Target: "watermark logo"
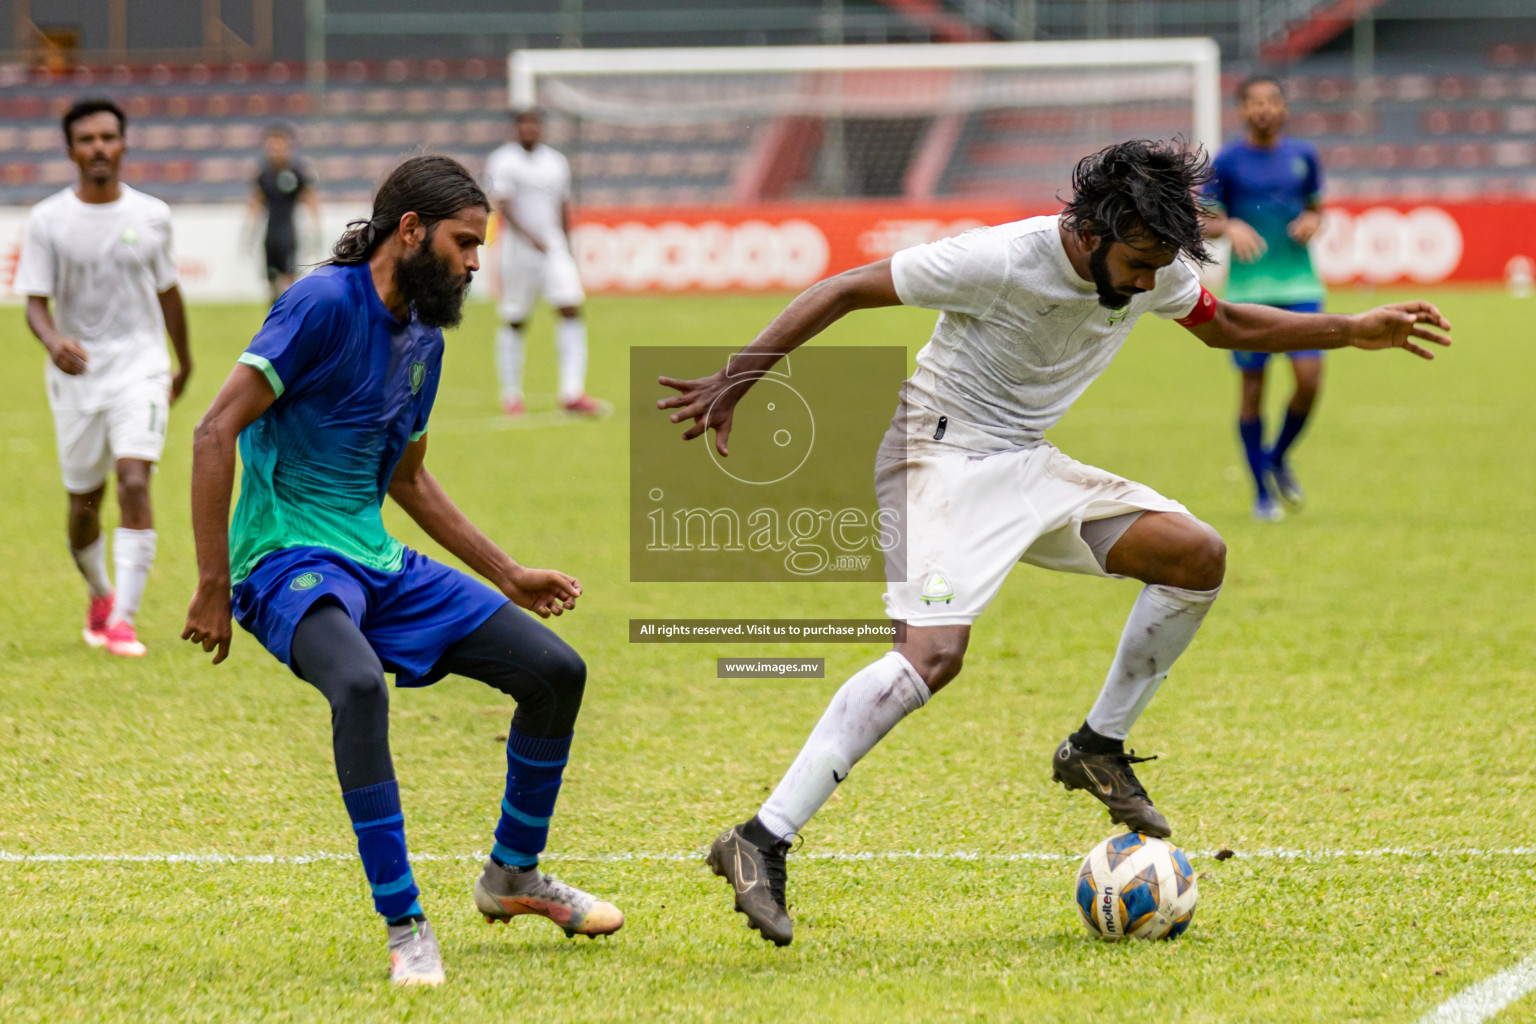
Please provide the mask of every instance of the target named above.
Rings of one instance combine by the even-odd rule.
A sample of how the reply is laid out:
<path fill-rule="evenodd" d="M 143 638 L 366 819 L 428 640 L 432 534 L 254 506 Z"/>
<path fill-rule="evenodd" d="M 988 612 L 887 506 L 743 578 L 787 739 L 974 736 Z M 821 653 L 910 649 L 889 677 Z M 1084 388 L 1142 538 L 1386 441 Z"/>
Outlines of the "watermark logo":
<path fill-rule="evenodd" d="M 877 501 L 874 485 L 875 456 L 901 458 L 901 444 L 881 448 L 907 367 L 904 347 L 847 347 L 810 345 L 765 367 L 761 361 L 749 363 L 733 349 L 688 347 L 635 348 L 631 350 L 631 579 L 636 582 L 705 581 L 884 580 L 887 556 L 899 559 L 905 495 L 888 488 Z M 693 422 L 672 423 L 656 401 L 681 393 L 657 382 L 662 376 L 686 383 L 712 422 L 729 412 L 728 456 L 718 452 L 713 431 L 685 443 L 679 437 Z"/>

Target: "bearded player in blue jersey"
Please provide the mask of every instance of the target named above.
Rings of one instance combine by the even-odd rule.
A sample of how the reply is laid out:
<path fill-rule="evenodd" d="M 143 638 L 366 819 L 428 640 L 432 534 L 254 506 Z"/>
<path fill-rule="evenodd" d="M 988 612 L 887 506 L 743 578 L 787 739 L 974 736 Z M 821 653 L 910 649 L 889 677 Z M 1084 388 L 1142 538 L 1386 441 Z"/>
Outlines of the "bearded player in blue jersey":
<path fill-rule="evenodd" d="M 389 747 L 387 670 L 400 686 L 425 686 L 452 672 L 483 681 L 517 700 L 508 738 L 506 788 L 491 855 L 474 887 L 475 906 L 491 923 L 524 914 L 545 916 L 572 934 L 609 934 L 624 923 L 618 908 L 538 871 L 587 675 L 583 661 L 562 639 L 518 608 L 546 617 L 574 608 L 581 584 L 564 572 L 522 567 L 468 520 L 424 467 L 428 421 L 440 380 L 444 328 L 456 325 L 486 231 L 489 203 L 470 173 L 446 156 L 419 156 L 402 162 L 378 189 L 369 221 L 354 223 L 334 248 L 332 260 L 283 293 L 195 431 L 192 507 L 200 578 L 182 635 L 224 660 L 230 647 L 232 613 L 267 649 L 328 698 L 337 773 L 377 912 L 386 919 L 392 979 L 402 985 L 437 985 L 445 979 L 439 946 L 422 910 L 408 860 L 400 799 Z M 404 547 L 386 532 L 379 512 L 387 494 L 432 538 L 493 584 L 495 589 Z M 228 511 L 237 446 L 245 470 L 232 525 Z"/>
<path fill-rule="evenodd" d="M 1238 90 L 1239 112 L 1246 126 L 1246 136 L 1225 146 L 1214 160 L 1209 195 L 1215 206 L 1205 225 L 1207 237 L 1228 236 L 1233 254 L 1226 297 L 1229 302 L 1258 303 L 1297 312 L 1321 312 L 1326 291 L 1315 270 L 1307 246 L 1321 226 L 1322 168 L 1314 145 L 1282 134 L 1289 111 L 1278 79 L 1257 75 L 1242 82 Z M 1255 486 L 1254 518 L 1275 522 L 1285 517 L 1279 501 L 1299 509 L 1304 495 L 1286 457 L 1311 415 L 1322 380 L 1322 351 L 1289 352 L 1296 383 L 1282 426 L 1272 444 L 1265 447 L 1262 408 L 1268 353 L 1237 351 L 1232 356 L 1241 373 L 1239 434 Z"/>

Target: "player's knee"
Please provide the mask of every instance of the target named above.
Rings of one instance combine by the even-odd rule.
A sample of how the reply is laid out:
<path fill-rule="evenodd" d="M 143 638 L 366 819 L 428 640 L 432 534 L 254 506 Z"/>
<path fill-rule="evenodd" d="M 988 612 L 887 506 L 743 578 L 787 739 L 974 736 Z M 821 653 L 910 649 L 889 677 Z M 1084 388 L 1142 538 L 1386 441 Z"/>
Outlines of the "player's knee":
<path fill-rule="evenodd" d="M 1193 534 L 1182 565 L 1185 580 L 1179 585 L 1186 589 L 1199 590 L 1214 590 L 1223 583 L 1226 561 L 1226 544 L 1216 530 L 1204 523 L 1199 523 L 1197 531 Z"/>
<path fill-rule="evenodd" d="M 344 670 L 325 688 L 334 712 L 339 713 L 345 711 L 351 713 L 363 712 L 388 706 L 388 688 L 383 672 L 367 665 L 353 665 Z"/>
<path fill-rule="evenodd" d="M 569 319 L 580 319 L 582 312 L 581 308 L 577 306 L 569 306 L 567 307 L 560 307 L 557 312 L 562 318 Z"/>
<path fill-rule="evenodd" d="M 126 506 L 130 505 L 139 506 L 149 502 L 149 484 L 148 473 L 136 473 L 120 475 L 117 484 L 117 491 L 120 504 Z"/>
<path fill-rule="evenodd" d="M 966 636 L 942 636 L 929 638 L 919 645 L 909 645 L 902 650 L 902 654 L 913 666 L 933 693 L 958 676 L 963 666 L 968 640 Z"/>
<path fill-rule="evenodd" d="M 68 527 L 72 533 L 92 530 L 99 523 L 99 495 L 77 495 L 71 494 L 68 515 Z"/>
<path fill-rule="evenodd" d="M 579 702 L 583 694 L 587 675 L 587 666 L 581 656 L 568 646 L 563 645 L 560 649 L 551 651 L 543 675 L 560 694 L 562 703 Z"/>

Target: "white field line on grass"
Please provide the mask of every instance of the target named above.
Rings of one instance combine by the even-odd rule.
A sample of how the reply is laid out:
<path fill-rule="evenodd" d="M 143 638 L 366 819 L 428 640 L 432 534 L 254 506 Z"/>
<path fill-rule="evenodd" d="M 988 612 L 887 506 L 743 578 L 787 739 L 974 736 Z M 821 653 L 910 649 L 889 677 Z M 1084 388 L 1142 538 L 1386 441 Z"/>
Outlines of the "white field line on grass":
<path fill-rule="evenodd" d="M 150 853 L 17 853 L 0 850 L 0 863 L 31 864 L 58 863 L 94 863 L 290 865 L 355 861 L 355 852 L 327 852 L 293 855 L 172 852 Z M 1231 854 L 1234 859 L 1298 861 L 1321 861 L 1394 858 L 1470 858 L 1536 857 L 1536 847 L 1480 848 L 1438 850 L 1390 847 L 1370 849 L 1305 850 L 1286 848 L 1265 848 Z M 825 861 L 943 861 L 997 863 L 1077 861 L 1081 854 L 1037 851 L 1000 852 L 899 850 L 895 851 L 816 851 L 791 854 L 797 858 Z M 682 862 L 703 860 L 703 851 L 663 853 L 621 852 L 598 854 L 544 854 L 544 860 L 596 863 L 661 862 Z M 487 853 L 441 854 L 412 852 L 412 861 L 483 861 Z M 1217 851 L 1189 851 L 1194 859 L 1215 859 Z"/>
<path fill-rule="evenodd" d="M 88 854 L 0 852 L 0 864 L 105 863 L 223 865 L 295 865 L 356 861 L 353 852 L 327 852 L 297 855 L 205 853 L 100 853 Z M 1536 954 L 1466 989 L 1422 1017 L 1416 1024 L 1480 1024 L 1536 989 Z M 1387 847 L 1370 849 L 1305 850 L 1288 848 L 1268 848 L 1233 853 L 1233 859 L 1317 862 L 1354 859 L 1421 858 L 1475 858 L 1536 857 L 1536 847 L 1478 848 L 1439 850 Z M 834 851 L 800 853 L 793 856 L 822 861 L 900 861 L 913 860 L 1002 863 L 1076 861 L 1078 854 L 1033 851 L 990 853 L 969 851 Z M 547 860 L 594 863 L 683 862 L 703 860 L 701 851 L 664 853 L 548 854 Z M 487 854 L 450 854 L 412 853 L 412 861 L 482 861 Z M 1195 859 L 1214 858 L 1216 851 L 1193 851 Z"/>
<path fill-rule="evenodd" d="M 1536 955 L 1532 955 L 1519 963 L 1495 974 L 1461 991 L 1421 1018 L 1417 1024 L 1476 1024 L 1489 1020 L 1505 1008 L 1536 989 Z"/>

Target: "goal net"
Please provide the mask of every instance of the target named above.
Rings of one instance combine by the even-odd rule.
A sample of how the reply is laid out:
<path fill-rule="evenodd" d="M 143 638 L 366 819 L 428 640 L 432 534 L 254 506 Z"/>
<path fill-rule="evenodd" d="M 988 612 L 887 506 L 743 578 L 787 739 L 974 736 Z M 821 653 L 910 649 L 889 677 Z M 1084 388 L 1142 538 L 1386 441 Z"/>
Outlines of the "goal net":
<path fill-rule="evenodd" d="M 570 157 L 579 199 L 585 207 L 664 207 L 875 198 L 920 200 L 963 199 L 1046 204 L 1067 185 L 1077 159 L 1113 141 L 1132 137 L 1192 139 L 1214 149 L 1219 136 L 1219 50 L 1212 39 L 1177 38 L 1079 42 L 517 51 L 509 56 L 510 101 L 514 108 L 539 107 L 545 114 L 547 140 Z"/>

